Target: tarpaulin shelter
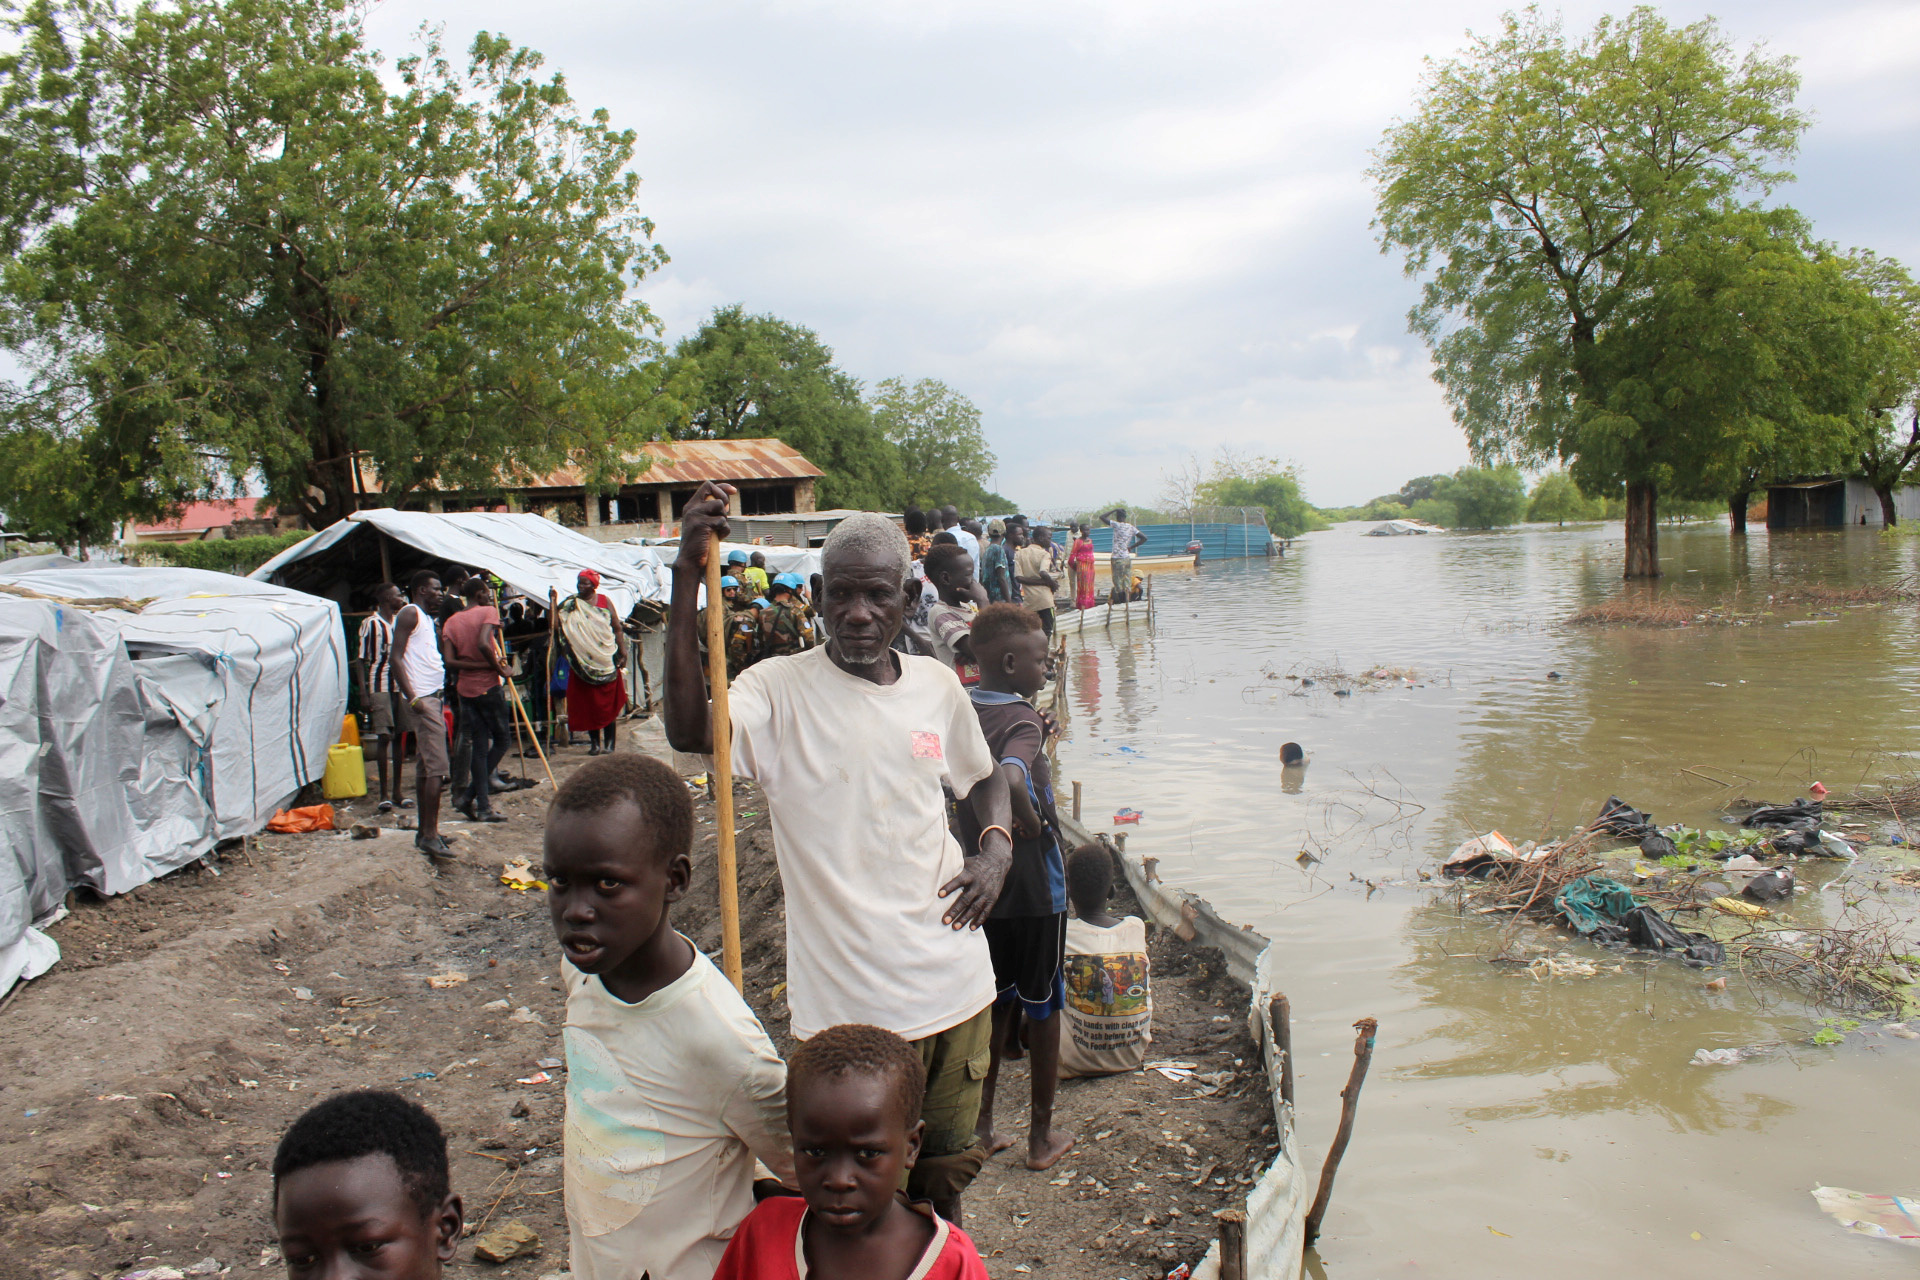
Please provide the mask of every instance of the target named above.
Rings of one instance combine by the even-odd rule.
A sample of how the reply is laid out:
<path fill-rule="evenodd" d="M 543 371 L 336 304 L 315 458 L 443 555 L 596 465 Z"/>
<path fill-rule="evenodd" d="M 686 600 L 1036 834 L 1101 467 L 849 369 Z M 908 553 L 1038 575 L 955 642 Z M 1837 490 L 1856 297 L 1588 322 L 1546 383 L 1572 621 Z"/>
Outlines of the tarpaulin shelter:
<path fill-rule="evenodd" d="M 172 567 L 84 566 L 15 573 L 0 565 L 0 902 L 0 991 L 33 966 L 29 955 L 52 945 L 28 934 L 30 923 L 56 909 L 69 889 L 84 884 L 104 894 L 121 893 L 197 858 L 219 841 L 257 830 L 304 785 L 321 777 L 344 713 L 349 673 L 338 608 L 324 599 L 226 574 Z"/>
<path fill-rule="evenodd" d="M 671 595 L 671 566 L 679 552 L 678 539 L 655 543 L 644 543 L 632 540 L 605 545 L 604 549 L 609 555 L 631 563 L 637 572 L 653 577 L 663 601 Z M 724 541 L 718 550 L 723 559 L 733 551 L 764 554 L 768 576 L 789 572 L 798 574 L 804 579 L 821 572 L 822 558 L 820 549 L 776 546 L 763 546 Z M 697 594 L 700 604 L 704 607 L 705 593 L 703 585 Z"/>
<path fill-rule="evenodd" d="M 404 589 L 415 570 L 456 564 L 497 576 L 512 590 L 544 603 L 552 591 L 563 597 L 575 593 L 579 570 L 590 567 L 601 574 L 601 590 L 623 618 L 641 601 L 664 601 L 666 594 L 652 565 L 636 566 L 630 556 L 611 554 L 611 547 L 537 514 L 498 512 L 434 513 L 381 508 L 356 512 L 281 553 L 253 572 L 252 578 L 308 591 L 346 605 L 380 581 L 394 581 Z"/>

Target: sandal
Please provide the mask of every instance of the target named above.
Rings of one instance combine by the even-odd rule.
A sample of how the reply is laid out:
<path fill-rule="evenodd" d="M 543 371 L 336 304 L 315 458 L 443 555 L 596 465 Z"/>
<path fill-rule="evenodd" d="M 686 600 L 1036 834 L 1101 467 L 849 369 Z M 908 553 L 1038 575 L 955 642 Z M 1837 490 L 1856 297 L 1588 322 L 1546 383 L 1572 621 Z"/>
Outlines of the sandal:
<path fill-rule="evenodd" d="M 415 800 L 407 798 L 403 798 L 395 802 L 397 808 L 404 810 L 411 810 L 416 808 Z"/>
<path fill-rule="evenodd" d="M 453 860 L 453 852 L 444 839 L 436 839 L 432 841 L 426 841 L 416 837 L 415 848 L 436 863 Z"/>
<path fill-rule="evenodd" d="M 383 814 L 392 812 L 395 807 L 393 802 L 389 800 L 381 800 L 377 806 L 377 812 Z"/>

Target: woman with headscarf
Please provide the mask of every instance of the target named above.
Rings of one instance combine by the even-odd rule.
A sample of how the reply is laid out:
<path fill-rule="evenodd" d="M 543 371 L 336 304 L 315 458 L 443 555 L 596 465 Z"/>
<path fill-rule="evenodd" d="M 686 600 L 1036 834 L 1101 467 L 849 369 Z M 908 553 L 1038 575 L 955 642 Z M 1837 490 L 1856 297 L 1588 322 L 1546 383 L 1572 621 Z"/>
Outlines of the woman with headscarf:
<path fill-rule="evenodd" d="M 1092 607 L 1096 598 L 1095 582 L 1096 570 L 1095 554 L 1089 531 L 1085 525 L 1075 524 L 1069 561 L 1072 569 L 1075 589 L 1075 604 L 1077 609 L 1084 610 Z"/>
<path fill-rule="evenodd" d="M 578 575 L 578 593 L 560 602 L 557 616 L 558 634 L 570 665 L 566 696 L 569 731 L 587 731 L 590 739 L 589 756 L 614 751 L 617 719 L 627 702 L 624 674 L 626 660 L 621 625 L 609 599 L 598 592 L 600 574 L 585 568 Z"/>

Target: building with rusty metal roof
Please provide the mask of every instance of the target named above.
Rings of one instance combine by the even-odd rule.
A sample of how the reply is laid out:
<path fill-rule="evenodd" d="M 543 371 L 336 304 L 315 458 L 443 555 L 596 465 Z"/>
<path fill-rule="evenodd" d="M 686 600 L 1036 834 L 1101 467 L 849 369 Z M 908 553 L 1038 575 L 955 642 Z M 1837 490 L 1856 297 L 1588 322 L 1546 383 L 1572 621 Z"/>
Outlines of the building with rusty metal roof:
<path fill-rule="evenodd" d="M 615 492 L 596 494 L 586 488 L 583 469 L 570 466 L 521 482 L 509 476 L 495 494 L 422 491 L 413 496 L 430 510 L 452 512 L 499 507 L 503 495 L 508 508 L 540 514 L 607 542 L 642 533 L 654 534 L 677 522 L 679 513 L 702 482 L 710 480 L 734 485 L 733 513 L 742 516 L 771 516 L 812 513 L 815 509 L 815 484 L 823 471 L 790 445 L 775 438 L 657 441 L 643 447 L 647 468 Z M 364 493 L 377 493 L 379 486 L 363 476 Z"/>

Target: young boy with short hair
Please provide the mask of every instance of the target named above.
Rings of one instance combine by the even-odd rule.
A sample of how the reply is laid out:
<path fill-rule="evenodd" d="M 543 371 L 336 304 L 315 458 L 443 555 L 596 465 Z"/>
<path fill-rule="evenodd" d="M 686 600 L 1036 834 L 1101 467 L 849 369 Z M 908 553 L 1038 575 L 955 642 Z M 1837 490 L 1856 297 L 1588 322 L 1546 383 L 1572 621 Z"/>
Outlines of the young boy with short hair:
<path fill-rule="evenodd" d="M 559 788 L 546 821 L 543 866 L 569 994 L 564 1038 L 568 1072 L 563 1167 L 573 1277 L 589 1280 L 709 1280 L 736 1226 L 752 1208 L 755 1156 L 791 1185 L 793 1165 L 785 1127 L 785 1069 L 751 1009 L 708 958 L 672 927 L 668 913 L 689 887 L 693 812 L 686 785 L 670 767 L 650 756 L 604 755 L 582 766 Z"/>
<path fill-rule="evenodd" d="M 445 1139 L 435 1119 L 417 1104 L 390 1092 L 360 1091 L 337 1094 L 315 1105 L 294 1122 L 279 1143 L 272 1164 L 274 1221 L 289 1276 L 377 1275 L 384 1280 L 440 1280 L 443 1265 L 454 1258 L 463 1230 L 462 1200 L 450 1191 Z"/>
<path fill-rule="evenodd" d="M 1067 1078 L 1127 1072 L 1141 1068 L 1152 1039 L 1150 975 L 1145 922 L 1136 917 L 1115 917 L 1106 910 L 1112 891 L 1112 855 L 1102 845 L 1088 844 L 1076 849 L 1066 863 L 1067 886 L 1073 913 L 1066 926 L 1065 1003 L 1059 1074 Z"/>
<path fill-rule="evenodd" d="M 986 1280 L 987 1272 L 972 1241 L 959 1227 L 934 1214 L 928 1202 L 910 1203 L 899 1189 L 918 1156 L 925 1126 L 920 1116 L 926 1075 L 919 1051 L 894 1033 L 872 1026 L 845 1024 L 823 1030 L 795 1049 L 788 1071 L 787 1109 L 802 1200 L 781 1196 L 764 1200 L 738 1228 L 713 1280 L 799 1280 L 800 1275 L 892 1280 Z"/>
<path fill-rule="evenodd" d="M 977 1132 L 990 1155 L 1013 1144 L 994 1133 L 993 1104 L 999 1066 L 1021 1015 L 1028 1021 L 1032 1093 L 1027 1168 L 1047 1170 L 1074 1145 L 1074 1136 L 1052 1129 L 1059 1056 L 1065 936 L 1065 878 L 1045 743 L 1047 727 L 1039 712 L 1027 701 L 1046 682 L 1047 638 L 1039 615 L 1020 605 L 996 602 L 978 612 L 969 635 L 981 679 L 969 692 L 985 741 L 1007 780 L 1013 816 L 1013 863 L 985 929 L 997 989 L 990 1064 L 984 1081 Z M 980 835 L 969 811 L 962 807 L 963 847 L 975 847 Z"/>
<path fill-rule="evenodd" d="M 933 642 L 934 656 L 955 672 L 964 687 L 979 684 L 979 671 L 971 646 L 970 629 L 977 612 L 971 593 L 974 585 L 974 566 L 968 553 L 956 543 L 933 545 L 924 562 L 925 575 L 938 593 L 938 601 L 928 610 L 928 628 Z"/>

